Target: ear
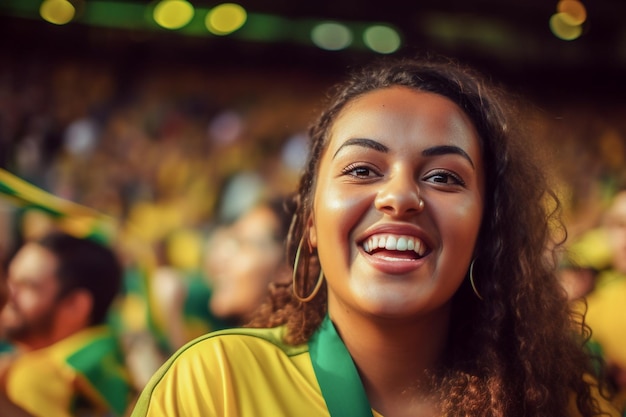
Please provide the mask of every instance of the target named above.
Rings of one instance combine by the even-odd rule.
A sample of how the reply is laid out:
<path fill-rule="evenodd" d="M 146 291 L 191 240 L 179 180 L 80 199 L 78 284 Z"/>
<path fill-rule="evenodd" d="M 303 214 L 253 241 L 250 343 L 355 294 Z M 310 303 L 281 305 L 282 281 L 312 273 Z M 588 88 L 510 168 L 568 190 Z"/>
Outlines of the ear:
<path fill-rule="evenodd" d="M 69 320 L 77 322 L 84 322 L 86 326 L 90 324 L 90 318 L 93 307 L 93 296 L 87 290 L 81 289 L 77 289 L 66 296 L 64 300 L 64 309 Z"/>
<path fill-rule="evenodd" d="M 317 248 L 317 234 L 314 219 L 313 214 L 311 214 L 308 219 L 307 222 L 306 229 L 308 232 L 308 243 L 310 248 Z"/>

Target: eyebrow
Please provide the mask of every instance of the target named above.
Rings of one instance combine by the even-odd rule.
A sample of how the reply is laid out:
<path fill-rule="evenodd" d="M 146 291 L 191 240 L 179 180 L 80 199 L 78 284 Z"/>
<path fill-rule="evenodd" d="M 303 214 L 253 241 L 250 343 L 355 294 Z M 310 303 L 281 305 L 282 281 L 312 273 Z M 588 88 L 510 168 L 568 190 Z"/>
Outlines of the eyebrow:
<path fill-rule="evenodd" d="M 440 145 L 442 146 L 437 146 L 426 149 L 422 151 L 422 155 L 426 157 L 443 155 L 450 154 L 456 154 L 461 156 L 467 160 L 473 168 L 476 168 L 470 156 L 461 148 L 457 146 L 447 145 Z"/>
<path fill-rule="evenodd" d="M 388 153 L 389 148 L 377 141 L 371 139 L 361 138 L 351 138 L 344 142 L 337 150 L 333 156 L 333 160 L 340 151 L 344 148 L 348 146 L 359 146 L 368 148 L 384 153 Z"/>
<path fill-rule="evenodd" d="M 475 168 L 473 161 L 469 155 L 461 147 L 450 145 L 442 145 L 428 148 L 422 151 L 422 156 L 428 157 L 452 154 L 460 155 L 468 161 L 473 168 Z M 388 147 L 375 140 L 363 138 L 352 138 L 343 143 L 337 150 L 333 156 L 333 160 L 342 149 L 348 146 L 359 146 L 369 148 L 384 153 L 388 153 L 389 149 Z"/>

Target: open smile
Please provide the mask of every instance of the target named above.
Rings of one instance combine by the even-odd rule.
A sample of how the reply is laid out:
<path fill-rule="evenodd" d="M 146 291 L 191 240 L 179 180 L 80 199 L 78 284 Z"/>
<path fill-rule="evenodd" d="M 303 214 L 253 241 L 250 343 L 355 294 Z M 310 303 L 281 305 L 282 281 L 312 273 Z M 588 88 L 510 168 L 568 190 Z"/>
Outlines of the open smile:
<path fill-rule="evenodd" d="M 425 242 L 415 236 L 400 234 L 396 234 L 388 233 L 378 233 L 370 235 L 360 244 L 362 251 L 366 256 L 368 263 L 378 270 L 386 274 L 394 275 L 404 275 L 418 269 L 424 264 L 425 257 L 432 251 Z"/>
<path fill-rule="evenodd" d="M 414 236 L 404 235 L 400 235 L 385 233 L 372 235 L 362 242 L 361 245 L 365 253 L 381 259 L 401 261 L 408 261 L 421 259 L 430 251 L 424 241 Z"/>

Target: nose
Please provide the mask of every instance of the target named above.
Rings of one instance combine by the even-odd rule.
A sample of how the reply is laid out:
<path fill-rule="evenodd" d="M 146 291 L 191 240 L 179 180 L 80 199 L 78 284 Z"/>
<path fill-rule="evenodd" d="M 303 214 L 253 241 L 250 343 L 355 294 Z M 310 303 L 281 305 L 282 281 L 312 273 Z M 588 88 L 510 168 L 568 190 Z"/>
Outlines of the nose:
<path fill-rule="evenodd" d="M 377 209 L 391 216 L 398 217 L 415 214 L 421 212 L 424 208 L 424 203 L 420 195 L 420 189 L 413 175 L 408 173 L 397 173 L 389 177 L 382 185 L 382 187 L 376 196 L 375 205 Z"/>

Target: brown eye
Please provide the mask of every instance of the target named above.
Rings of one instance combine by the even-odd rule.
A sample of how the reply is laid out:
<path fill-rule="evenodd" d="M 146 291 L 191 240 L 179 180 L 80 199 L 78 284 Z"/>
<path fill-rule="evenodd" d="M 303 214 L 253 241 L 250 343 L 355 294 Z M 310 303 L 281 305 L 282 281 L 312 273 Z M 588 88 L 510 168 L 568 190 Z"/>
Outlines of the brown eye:
<path fill-rule="evenodd" d="M 434 182 L 443 183 L 449 183 L 452 178 L 453 177 L 449 176 L 440 174 L 432 177 L 431 178 Z"/>
<path fill-rule="evenodd" d="M 344 174 L 359 178 L 370 178 L 374 176 L 379 176 L 379 174 L 371 168 L 363 165 L 350 165 L 343 170 Z"/>
<path fill-rule="evenodd" d="M 425 177 L 425 181 L 439 184 L 450 185 L 460 185 L 462 186 L 466 184 L 460 177 L 452 173 L 445 171 L 439 171 Z"/>

